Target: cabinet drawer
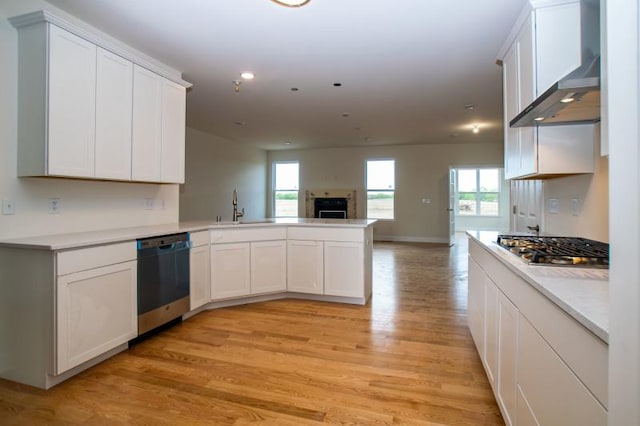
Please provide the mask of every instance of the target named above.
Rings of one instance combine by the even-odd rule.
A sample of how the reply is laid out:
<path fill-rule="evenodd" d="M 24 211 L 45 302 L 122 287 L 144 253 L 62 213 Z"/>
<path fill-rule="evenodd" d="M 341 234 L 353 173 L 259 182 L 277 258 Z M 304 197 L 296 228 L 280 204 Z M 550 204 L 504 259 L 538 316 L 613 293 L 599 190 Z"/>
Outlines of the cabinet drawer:
<path fill-rule="evenodd" d="M 364 242 L 364 229 L 351 228 L 319 227 L 294 227 L 292 226 L 288 228 L 288 238 L 295 240 L 306 240 L 329 241 L 360 242 Z"/>
<path fill-rule="evenodd" d="M 282 240 L 286 239 L 286 228 L 278 226 L 279 227 L 261 227 L 237 229 L 227 229 L 211 230 L 211 244 L 242 242 L 249 242 L 275 240 Z"/>
<path fill-rule="evenodd" d="M 137 259 L 136 242 L 134 241 L 129 242 L 92 247 L 59 252 L 57 254 L 57 275 L 60 276 L 76 272 L 128 261 Z"/>
<path fill-rule="evenodd" d="M 210 238 L 209 231 L 201 231 L 197 232 L 194 232 L 190 233 L 190 238 L 192 245 L 192 247 L 196 247 L 210 244 Z"/>

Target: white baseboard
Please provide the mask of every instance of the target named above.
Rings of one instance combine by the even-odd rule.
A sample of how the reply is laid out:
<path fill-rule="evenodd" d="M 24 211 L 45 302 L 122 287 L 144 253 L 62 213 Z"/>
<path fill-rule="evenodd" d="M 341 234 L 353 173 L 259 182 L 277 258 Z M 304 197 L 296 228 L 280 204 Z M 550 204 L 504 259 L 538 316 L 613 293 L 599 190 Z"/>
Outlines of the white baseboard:
<path fill-rule="evenodd" d="M 374 241 L 397 242 L 404 242 L 427 243 L 434 243 L 449 244 L 449 238 L 433 237 L 419 237 L 403 236 L 383 235 L 379 235 L 375 234 L 374 237 Z"/>

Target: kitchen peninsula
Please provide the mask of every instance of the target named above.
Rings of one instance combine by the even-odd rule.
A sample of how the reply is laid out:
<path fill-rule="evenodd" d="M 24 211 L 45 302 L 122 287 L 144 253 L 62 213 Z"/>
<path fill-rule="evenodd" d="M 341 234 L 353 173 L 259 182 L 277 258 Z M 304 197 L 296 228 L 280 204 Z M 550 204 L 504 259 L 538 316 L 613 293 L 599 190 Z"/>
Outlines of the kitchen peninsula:
<path fill-rule="evenodd" d="M 137 280 L 136 239 L 187 232 L 191 239 L 190 268 L 190 312 L 184 315 L 185 319 L 205 309 L 290 297 L 365 305 L 372 294 L 372 264 L 373 220 L 285 218 L 216 223 L 197 222 L 31 237 L 0 241 L 0 268 L 3 272 L 3 284 L 0 288 L 0 377 L 42 388 L 49 388 L 127 348 L 129 341 L 137 336 Z"/>

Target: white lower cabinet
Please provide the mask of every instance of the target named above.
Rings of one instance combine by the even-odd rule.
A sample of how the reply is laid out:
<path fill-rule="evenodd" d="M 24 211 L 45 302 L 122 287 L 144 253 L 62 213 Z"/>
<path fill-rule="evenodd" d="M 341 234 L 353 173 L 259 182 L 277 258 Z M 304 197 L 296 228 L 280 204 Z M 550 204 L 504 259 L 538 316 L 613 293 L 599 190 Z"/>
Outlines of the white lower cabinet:
<path fill-rule="evenodd" d="M 60 374 L 136 337 L 137 333 L 137 301 L 136 297 L 137 265 L 135 261 L 65 275 L 57 279 L 57 354 L 56 373 Z"/>
<path fill-rule="evenodd" d="M 578 426 L 601 425 L 607 425 L 607 414 L 605 410 L 579 379 L 528 321 L 521 315 L 518 345 L 519 349 L 518 360 L 518 375 L 522 401 L 520 405 L 526 402 L 529 408 L 529 413 L 523 414 L 525 419 L 533 417 L 538 425 L 574 425 Z"/>
<path fill-rule="evenodd" d="M 506 424 L 516 426 L 545 425 L 607 425 L 606 398 L 607 357 L 605 344 L 562 311 L 558 307 L 510 270 L 474 241 L 469 239 L 469 257 L 468 324 Z"/>
<path fill-rule="evenodd" d="M 251 291 L 250 280 L 250 243 L 230 243 L 228 244 L 215 244 L 211 246 L 211 299 L 216 300 L 249 295 Z"/>
<path fill-rule="evenodd" d="M 363 297 L 364 290 L 362 284 L 364 281 L 364 247 L 363 243 L 353 242 L 324 241 L 324 294 L 328 295 L 348 297 Z"/>
<path fill-rule="evenodd" d="M 498 303 L 498 363 L 497 386 L 497 397 L 503 409 L 504 420 L 507 425 L 515 425 L 517 384 L 518 324 L 518 310 L 502 292 L 498 291 L 497 299 Z"/>
<path fill-rule="evenodd" d="M 251 256 L 251 294 L 254 295 L 282 291 L 286 291 L 287 285 L 286 256 L 287 250 L 286 243 L 283 239 L 278 241 L 269 241 L 255 242 L 250 244 Z"/>
<path fill-rule="evenodd" d="M 210 259 L 210 248 L 208 232 L 205 231 L 191 234 L 191 241 L 193 246 L 190 250 L 190 309 L 193 310 L 198 308 L 209 302 L 211 298 Z"/>
<path fill-rule="evenodd" d="M 287 244 L 287 287 L 288 291 L 301 293 L 320 294 L 324 294 L 324 287 L 323 242 L 312 240 L 289 240 Z"/>

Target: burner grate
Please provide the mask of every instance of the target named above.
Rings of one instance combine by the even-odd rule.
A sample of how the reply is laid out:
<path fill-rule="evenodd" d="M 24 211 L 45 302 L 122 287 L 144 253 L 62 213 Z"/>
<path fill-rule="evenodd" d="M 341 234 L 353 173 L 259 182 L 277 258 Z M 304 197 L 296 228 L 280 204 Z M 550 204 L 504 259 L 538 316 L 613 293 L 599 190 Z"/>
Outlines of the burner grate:
<path fill-rule="evenodd" d="M 504 247 L 530 264 L 575 266 L 604 268 L 608 268 L 609 262 L 609 245 L 598 241 L 577 237 L 548 237 L 513 235 L 499 235 L 497 243 Z"/>

